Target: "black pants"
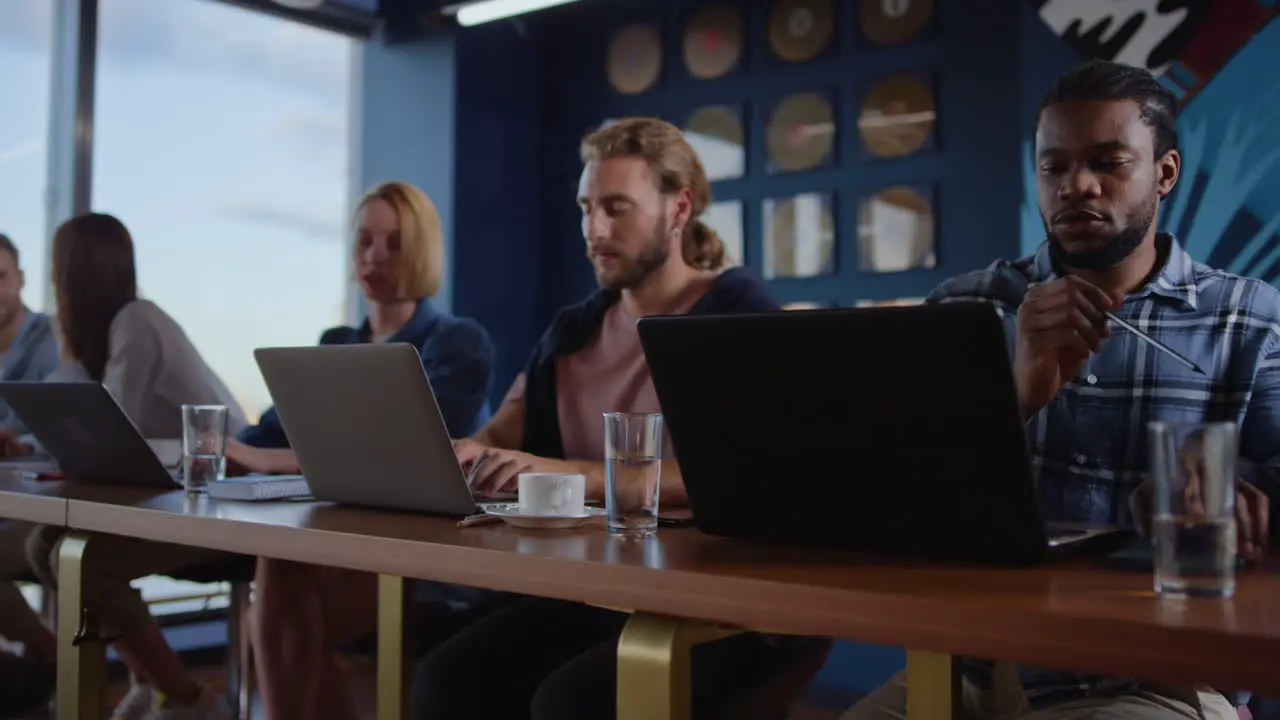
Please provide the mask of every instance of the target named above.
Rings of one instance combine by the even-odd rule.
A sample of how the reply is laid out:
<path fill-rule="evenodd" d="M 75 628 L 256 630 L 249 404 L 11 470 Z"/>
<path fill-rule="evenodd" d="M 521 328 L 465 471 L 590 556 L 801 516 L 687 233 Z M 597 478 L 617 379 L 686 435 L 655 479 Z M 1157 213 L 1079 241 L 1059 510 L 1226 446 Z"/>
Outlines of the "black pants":
<path fill-rule="evenodd" d="M 413 689 L 413 717 L 417 720 L 612 720 L 616 714 L 616 652 L 618 637 L 629 615 L 579 604 L 528 597 L 502 607 L 458 633 L 430 652 L 420 663 Z M 785 667 L 796 654 L 797 641 L 786 640 L 773 643 L 756 634 L 744 634 L 694 648 L 692 655 L 695 717 L 703 717 Z"/>

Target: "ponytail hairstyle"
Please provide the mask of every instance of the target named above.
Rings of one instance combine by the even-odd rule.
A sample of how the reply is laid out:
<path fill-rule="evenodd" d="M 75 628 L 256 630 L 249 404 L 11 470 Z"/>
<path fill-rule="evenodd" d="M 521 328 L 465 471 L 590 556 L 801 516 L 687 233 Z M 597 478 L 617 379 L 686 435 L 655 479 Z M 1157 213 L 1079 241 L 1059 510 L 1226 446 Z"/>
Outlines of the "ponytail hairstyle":
<path fill-rule="evenodd" d="M 716 231 L 699 219 L 711 202 L 710 184 L 701 161 L 678 128 L 660 118 L 635 117 L 619 120 L 600 128 L 586 136 L 581 142 L 580 155 L 584 164 L 622 156 L 638 157 L 645 160 L 661 194 L 673 194 L 686 189 L 692 194 L 690 220 L 684 229 L 682 239 L 682 257 L 686 265 L 701 270 L 721 270 L 726 259 L 724 243 Z"/>

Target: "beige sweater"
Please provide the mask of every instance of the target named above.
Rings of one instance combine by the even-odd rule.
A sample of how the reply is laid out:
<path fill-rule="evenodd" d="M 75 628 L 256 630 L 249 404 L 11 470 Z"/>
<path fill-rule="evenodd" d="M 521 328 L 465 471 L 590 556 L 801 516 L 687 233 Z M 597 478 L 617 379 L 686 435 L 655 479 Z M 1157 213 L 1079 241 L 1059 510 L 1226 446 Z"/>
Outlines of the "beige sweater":
<path fill-rule="evenodd" d="M 128 304 L 117 313 L 109 329 L 109 357 L 104 371 L 103 384 L 146 439 L 169 439 L 182 438 L 181 405 L 186 404 L 222 404 L 228 407 L 228 432 L 232 437 L 248 425 L 243 412 L 228 388 L 206 363 L 178 323 L 151 301 L 139 299 Z M 47 379 L 56 380 L 87 379 L 83 368 L 64 366 Z"/>

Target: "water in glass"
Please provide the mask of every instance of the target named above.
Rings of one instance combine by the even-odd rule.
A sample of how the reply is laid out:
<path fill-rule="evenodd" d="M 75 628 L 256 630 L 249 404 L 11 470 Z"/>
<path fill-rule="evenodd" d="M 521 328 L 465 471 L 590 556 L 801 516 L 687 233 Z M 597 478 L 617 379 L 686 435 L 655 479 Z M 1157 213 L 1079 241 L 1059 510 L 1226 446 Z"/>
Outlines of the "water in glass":
<path fill-rule="evenodd" d="M 660 480 L 661 456 L 618 456 L 608 458 L 606 464 L 606 489 L 611 502 L 607 504 L 609 530 L 615 534 L 628 535 L 647 535 L 653 533 L 658 525 L 658 493 Z"/>
<path fill-rule="evenodd" d="M 1237 552 L 1236 495 L 1238 428 L 1232 423 L 1179 424 L 1153 421 L 1149 426 L 1152 533 L 1154 549 L 1154 589 L 1162 595 L 1230 598 L 1234 594 Z"/>
<path fill-rule="evenodd" d="M 183 461 L 183 485 L 189 493 L 197 493 L 204 492 L 211 483 L 222 481 L 225 477 L 226 459 L 224 454 L 184 454 Z"/>
<path fill-rule="evenodd" d="M 1211 518 L 1164 514 L 1154 518 L 1154 535 L 1156 552 L 1155 571 L 1156 592 L 1203 597 L 1230 597 L 1234 594 L 1237 533 L 1235 518 L 1223 517 Z"/>

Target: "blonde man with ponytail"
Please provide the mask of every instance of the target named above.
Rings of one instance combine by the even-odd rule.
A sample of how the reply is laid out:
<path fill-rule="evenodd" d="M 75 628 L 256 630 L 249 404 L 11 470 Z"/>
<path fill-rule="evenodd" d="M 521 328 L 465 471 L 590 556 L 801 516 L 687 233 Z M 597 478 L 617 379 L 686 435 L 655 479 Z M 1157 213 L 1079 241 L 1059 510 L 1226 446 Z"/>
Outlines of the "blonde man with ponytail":
<path fill-rule="evenodd" d="M 534 349 L 528 363 L 491 421 L 470 439 L 454 442 L 463 469 L 476 472 L 473 488 L 481 493 L 514 489 L 517 475 L 523 472 L 579 473 L 586 476 L 589 499 L 604 498 L 602 412 L 658 412 L 659 406 L 636 330 L 636 319 L 647 315 L 753 313 L 780 309 L 761 281 L 742 268 L 724 269 L 725 251 L 717 234 L 699 219 L 712 199 L 702 162 L 675 126 L 655 118 L 627 118 L 590 133 L 581 143 L 582 174 L 577 195 L 586 254 L 592 263 L 600 289 L 581 302 L 562 310 Z M 615 716 L 616 642 L 628 616 L 603 609 L 538 598 L 520 598 L 480 620 L 436 648 L 421 663 L 416 685 L 414 718 L 422 720 L 517 717 L 551 720 Z M 795 643 L 746 634 L 701 648 L 695 658 L 696 695 L 717 707 L 732 701 L 741 688 L 788 665 L 795 656 Z M 679 469 L 667 451 L 661 475 L 663 505 L 687 499 Z M 491 692 L 494 677 L 502 678 L 503 692 Z"/>

